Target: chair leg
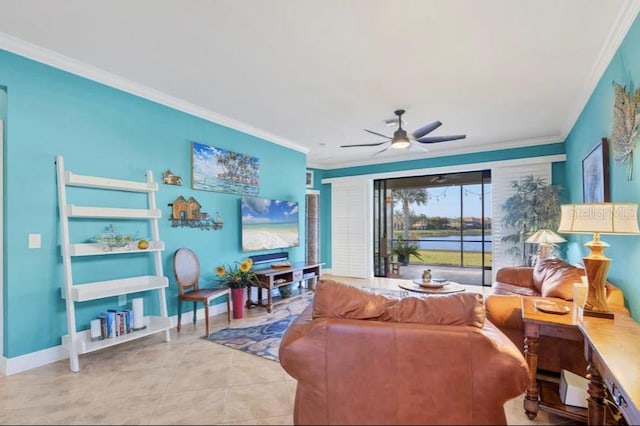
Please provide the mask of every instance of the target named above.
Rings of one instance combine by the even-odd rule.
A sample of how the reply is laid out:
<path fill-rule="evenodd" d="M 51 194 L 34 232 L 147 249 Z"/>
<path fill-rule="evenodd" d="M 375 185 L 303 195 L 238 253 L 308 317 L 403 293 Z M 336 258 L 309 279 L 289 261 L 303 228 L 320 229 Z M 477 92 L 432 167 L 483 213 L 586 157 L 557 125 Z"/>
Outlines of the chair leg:
<path fill-rule="evenodd" d="M 181 326 L 181 316 L 182 300 L 178 300 L 177 320 L 177 331 L 180 332 Z"/>
<path fill-rule="evenodd" d="M 204 302 L 205 320 L 205 324 L 206 336 L 208 337 L 210 333 L 209 332 L 209 305 L 208 301 L 206 301 Z"/>
<path fill-rule="evenodd" d="M 196 324 L 197 308 L 197 303 L 195 300 L 193 303 L 193 317 L 192 321 L 194 325 Z"/>

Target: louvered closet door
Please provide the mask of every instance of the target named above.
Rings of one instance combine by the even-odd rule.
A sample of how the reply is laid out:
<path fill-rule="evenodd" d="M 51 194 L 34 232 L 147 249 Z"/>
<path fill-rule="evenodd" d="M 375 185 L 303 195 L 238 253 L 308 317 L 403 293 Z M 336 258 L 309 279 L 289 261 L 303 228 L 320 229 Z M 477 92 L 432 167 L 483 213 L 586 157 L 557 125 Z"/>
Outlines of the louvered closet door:
<path fill-rule="evenodd" d="M 371 195 L 370 181 L 349 181 L 345 182 L 332 182 L 332 214 L 331 218 L 332 228 L 331 234 L 332 250 L 331 270 L 333 274 L 365 278 L 371 275 L 369 269 L 372 252 L 370 231 L 371 225 L 370 215 Z"/>
<path fill-rule="evenodd" d="M 503 236 L 511 234 L 512 232 L 502 227 L 502 220 L 504 216 L 502 206 L 507 199 L 515 193 L 511 186 L 513 181 L 519 181 L 526 176 L 532 175 L 536 177 L 544 178 L 547 183 L 551 183 L 551 163 L 518 164 L 517 166 L 497 167 L 492 169 L 492 180 L 493 202 L 492 208 L 493 214 L 493 236 L 492 249 L 493 263 L 492 268 L 495 280 L 495 273 L 500 267 L 509 266 L 517 266 L 521 264 L 521 260 L 504 253 L 509 246 L 504 244 L 501 240 Z"/>

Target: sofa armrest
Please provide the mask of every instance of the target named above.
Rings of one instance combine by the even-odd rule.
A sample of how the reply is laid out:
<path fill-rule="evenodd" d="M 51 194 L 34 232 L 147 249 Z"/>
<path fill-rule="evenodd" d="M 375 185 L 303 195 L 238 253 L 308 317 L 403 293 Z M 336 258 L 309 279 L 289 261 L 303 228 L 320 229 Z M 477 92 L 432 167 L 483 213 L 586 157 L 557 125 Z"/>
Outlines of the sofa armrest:
<path fill-rule="evenodd" d="M 527 267 L 521 266 L 519 267 L 501 267 L 496 273 L 496 281 L 534 289 L 533 276 L 533 267 Z"/>
<path fill-rule="evenodd" d="M 623 312 L 629 314 L 628 310 L 625 306 L 624 294 L 619 288 L 608 282 L 605 284 L 606 296 L 606 301 L 609 308 L 619 312 Z"/>
<path fill-rule="evenodd" d="M 522 313 L 521 302 L 522 296 L 518 295 L 511 295 L 489 294 L 485 300 L 486 318 L 501 330 L 510 329 L 521 330 L 525 327 L 522 318 Z"/>

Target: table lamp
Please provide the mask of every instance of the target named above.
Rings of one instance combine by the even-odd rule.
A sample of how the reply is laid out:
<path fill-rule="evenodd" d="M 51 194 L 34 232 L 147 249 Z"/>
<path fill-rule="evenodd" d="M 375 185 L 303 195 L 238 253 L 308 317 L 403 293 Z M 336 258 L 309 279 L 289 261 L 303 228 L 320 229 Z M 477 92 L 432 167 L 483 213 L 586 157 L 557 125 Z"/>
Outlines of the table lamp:
<path fill-rule="evenodd" d="M 583 244 L 590 249 L 589 255 L 583 258 L 588 285 L 587 296 L 583 310 L 583 315 L 614 319 L 614 315 L 607 307 L 605 286 L 607 273 L 611 260 L 602 253 L 610 245 L 600 239 L 600 234 L 632 235 L 640 233 L 637 220 L 637 213 L 638 205 L 630 203 L 588 203 L 586 204 L 570 204 L 561 206 L 561 218 L 558 233 L 593 233 L 593 240 Z"/>
<path fill-rule="evenodd" d="M 525 242 L 539 245 L 538 255 L 540 259 L 547 258 L 550 254 L 551 246 L 558 243 L 566 242 L 566 239 L 565 239 L 551 230 L 547 229 L 540 229 L 530 236 Z"/>

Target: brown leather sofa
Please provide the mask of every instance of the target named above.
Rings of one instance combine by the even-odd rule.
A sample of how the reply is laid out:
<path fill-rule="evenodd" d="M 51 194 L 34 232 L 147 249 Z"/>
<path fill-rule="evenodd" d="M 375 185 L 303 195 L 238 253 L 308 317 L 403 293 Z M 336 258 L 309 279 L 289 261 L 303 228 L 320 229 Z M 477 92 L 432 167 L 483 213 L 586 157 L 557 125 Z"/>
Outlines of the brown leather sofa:
<path fill-rule="evenodd" d="M 522 355 L 511 341 L 485 318 L 482 295 L 470 293 L 427 297 L 392 298 L 322 278 L 317 287 L 314 300 L 288 329 L 281 343 L 279 353 L 281 365 L 297 382 L 294 412 L 294 424 L 506 424 L 503 403 L 524 393 L 528 383 L 528 368 Z"/>
<path fill-rule="evenodd" d="M 540 297 L 557 298 L 569 301 L 573 301 L 573 284 L 582 280 L 584 269 L 570 264 L 560 258 L 546 258 L 538 261 L 535 267 L 503 267 L 496 272 L 496 279 L 492 286 L 493 294 L 487 296 L 485 302 L 487 319 L 494 324 L 517 345 L 524 354 L 524 327 L 521 310 L 521 297 Z M 563 369 L 567 369 L 577 374 L 585 375 L 587 364 L 584 357 L 584 342 L 572 341 L 555 337 L 541 336 L 539 340 L 538 369 L 558 373 Z M 624 298 L 621 290 L 607 282 L 606 286 L 607 304 L 610 310 L 628 313 L 624 305 Z"/>

